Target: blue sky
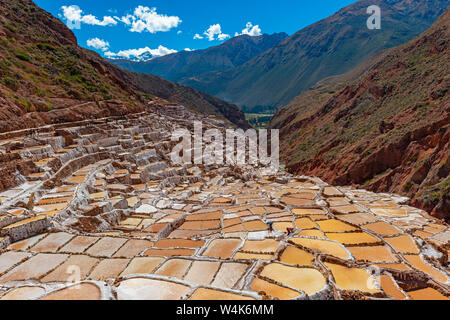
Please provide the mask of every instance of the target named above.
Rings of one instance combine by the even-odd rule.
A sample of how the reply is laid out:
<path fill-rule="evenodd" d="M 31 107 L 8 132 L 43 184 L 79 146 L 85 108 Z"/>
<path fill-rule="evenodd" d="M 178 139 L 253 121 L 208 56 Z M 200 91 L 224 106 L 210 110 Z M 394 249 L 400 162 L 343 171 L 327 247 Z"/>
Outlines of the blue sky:
<path fill-rule="evenodd" d="M 81 46 L 94 50 L 104 56 L 117 57 L 128 57 L 148 51 L 155 56 L 162 55 L 186 49 L 201 49 L 217 45 L 238 34 L 245 33 L 252 35 L 264 33 L 287 32 L 290 36 L 297 31 L 334 13 L 357 0 L 244 0 L 217 1 L 213 0 L 145 0 L 111 1 L 97 0 L 35 0 L 36 4 L 54 15 L 66 23 L 68 17 L 72 19 L 73 30 Z"/>

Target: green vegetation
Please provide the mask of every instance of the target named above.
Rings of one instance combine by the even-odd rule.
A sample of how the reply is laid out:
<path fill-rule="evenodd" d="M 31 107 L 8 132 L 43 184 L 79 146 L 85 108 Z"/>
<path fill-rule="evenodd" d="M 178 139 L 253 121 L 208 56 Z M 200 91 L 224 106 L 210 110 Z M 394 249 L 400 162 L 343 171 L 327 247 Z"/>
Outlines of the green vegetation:
<path fill-rule="evenodd" d="M 31 60 L 30 56 L 24 53 L 20 52 L 16 52 L 15 55 L 18 58 L 23 61 L 29 62 Z"/>

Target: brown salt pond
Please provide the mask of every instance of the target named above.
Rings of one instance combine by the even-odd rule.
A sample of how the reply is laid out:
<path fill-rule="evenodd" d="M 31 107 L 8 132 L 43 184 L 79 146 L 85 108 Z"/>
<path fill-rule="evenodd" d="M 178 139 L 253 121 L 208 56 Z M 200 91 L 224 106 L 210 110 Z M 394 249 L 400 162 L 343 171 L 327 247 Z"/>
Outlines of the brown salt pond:
<path fill-rule="evenodd" d="M 349 233 L 326 233 L 326 235 L 328 239 L 337 241 L 345 245 L 364 244 L 371 244 L 376 243 L 382 241 L 364 232 L 351 232 Z"/>
<path fill-rule="evenodd" d="M 211 257 L 227 259 L 230 258 L 233 253 L 242 243 L 242 239 L 216 239 L 211 242 L 206 250 L 202 255 Z"/>
<path fill-rule="evenodd" d="M 156 256 L 163 257 L 182 256 L 189 256 L 194 255 L 195 251 L 196 250 L 190 249 L 149 249 L 145 251 L 144 256 Z"/>
<path fill-rule="evenodd" d="M 258 231 L 267 230 L 268 228 L 268 226 L 263 222 L 259 220 L 251 220 L 253 221 L 248 221 L 243 223 L 243 225 L 247 231 Z"/>
<path fill-rule="evenodd" d="M 330 220 L 317 221 L 317 223 L 322 231 L 326 233 L 331 232 L 341 232 L 356 231 L 358 230 L 354 227 L 348 224 L 338 220 L 334 219 L 328 219 Z"/>
<path fill-rule="evenodd" d="M 374 285 L 373 279 L 369 273 L 366 270 L 358 268 L 349 268 L 336 264 L 328 263 L 324 263 L 331 272 L 335 280 L 337 287 L 344 290 L 358 290 L 362 292 L 373 293 L 378 293 L 379 291 Z"/>
<path fill-rule="evenodd" d="M 396 250 L 401 253 L 404 253 L 419 254 L 419 250 L 416 245 L 412 237 L 408 235 L 402 235 L 400 236 L 388 238 L 384 238 L 384 240 L 388 243 Z"/>
<path fill-rule="evenodd" d="M 340 214 L 339 219 L 352 224 L 358 225 L 362 225 L 370 222 L 374 222 L 378 220 L 372 215 L 365 213 L 354 213 L 352 214 L 345 215 L 341 215 Z"/>
<path fill-rule="evenodd" d="M 292 211 L 295 215 L 299 216 L 312 215 L 324 215 L 325 213 L 323 210 L 319 209 L 292 209 Z"/>
<path fill-rule="evenodd" d="M 343 259 L 350 259 L 351 257 L 350 255 L 342 245 L 338 243 L 331 241 L 319 239 L 301 238 L 293 238 L 289 241 L 292 243 L 311 250 L 321 253 L 327 254 Z"/>
<path fill-rule="evenodd" d="M 220 220 L 209 220 L 205 221 L 185 221 L 179 229 L 194 230 L 210 230 L 219 229 L 220 227 Z"/>
<path fill-rule="evenodd" d="M 349 247 L 347 248 L 357 260 L 373 262 L 397 262 L 397 260 L 386 246 L 358 246 L 354 247 Z"/>
<path fill-rule="evenodd" d="M 199 288 L 193 293 L 189 299 L 190 300 L 256 300 L 253 298 L 233 293 L 226 292 L 217 290 L 203 288 Z"/>
<path fill-rule="evenodd" d="M 321 290 L 325 287 L 326 281 L 324 277 L 318 270 L 311 268 L 299 268 L 287 266 L 277 263 L 273 263 L 266 265 L 260 275 L 298 290 L 303 291 L 309 295 L 313 294 Z"/>
<path fill-rule="evenodd" d="M 255 278 L 252 283 L 251 288 L 253 291 L 260 292 L 272 297 L 277 298 L 281 300 L 285 300 L 294 299 L 302 294 L 291 289 L 280 286 L 258 278 Z"/>
<path fill-rule="evenodd" d="M 187 296 L 191 290 L 188 286 L 166 281 L 141 278 L 135 278 L 122 281 L 117 289 L 117 296 L 119 300 L 180 300 Z"/>
<path fill-rule="evenodd" d="M 314 259 L 313 255 L 303 250 L 290 246 L 288 246 L 284 251 L 280 257 L 280 261 L 288 264 L 302 266 L 312 266 L 312 263 Z"/>
<path fill-rule="evenodd" d="M 188 215 L 186 218 L 187 221 L 206 220 L 217 220 L 221 218 L 222 216 L 222 212 L 220 211 L 215 211 L 207 213 L 202 213 L 198 214 L 196 213 Z"/>
<path fill-rule="evenodd" d="M 408 292 L 407 294 L 409 295 L 412 300 L 450 300 L 450 298 L 446 296 L 445 296 L 438 291 L 432 288 L 424 288 L 426 289 L 422 289 Z"/>
<path fill-rule="evenodd" d="M 293 223 L 291 222 L 276 222 L 274 223 L 273 224 L 273 229 L 276 231 L 286 232 L 288 228 L 294 228 Z"/>
<path fill-rule="evenodd" d="M 300 218 L 295 220 L 295 223 L 298 229 L 314 229 L 318 227 L 318 225 L 310 219 L 308 218 Z"/>

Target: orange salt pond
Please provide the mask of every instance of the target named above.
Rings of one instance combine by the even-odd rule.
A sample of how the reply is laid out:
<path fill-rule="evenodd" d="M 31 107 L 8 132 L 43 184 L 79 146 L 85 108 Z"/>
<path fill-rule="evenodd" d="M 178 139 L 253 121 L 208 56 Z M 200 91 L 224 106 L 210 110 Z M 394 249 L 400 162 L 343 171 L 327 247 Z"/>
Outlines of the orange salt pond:
<path fill-rule="evenodd" d="M 272 260 L 273 256 L 273 254 L 264 254 L 250 253 L 238 252 L 234 255 L 233 259 L 238 260 Z"/>
<path fill-rule="evenodd" d="M 375 287 L 373 278 L 366 270 L 358 268 L 348 268 L 340 265 L 329 263 L 324 263 L 331 272 L 335 280 L 337 287 L 344 290 L 358 290 L 362 292 L 371 293 L 377 293 L 380 291 Z"/>
<path fill-rule="evenodd" d="M 303 250 L 294 247 L 288 246 L 281 255 L 280 260 L 282 262 L 293 265 L 306 266 L 312 266 L 312 263 L 314 259 L 313 255 Z"/>
<path fill-rule="evenodd" d="M 342 232 L 353 231 L 357 231 L 357 229 L 350 225 L 341 221 L 334 219 L 328 219 L 330 220 L 317 221 L 317 223 L 322 231 L 326 233 L 329 232 Z"/>
<path fill-rule="evenodd" d="M 187 221 L 184 223 L 182 225 L 179 229 L 194 230 L 212 230 L 220 228 L 220 220 L 208 220 L 206 221 Z"/>
<path fill-rule="evenodd" d="M 266 224 L 259 220 L 251 220 L 253 221 L 248 221 L 243 223 L 243 225 L 247 231 L 258 231 L 267 230 L 268 228 L 268 226 Z"/>
<path fill-rule="evenodd" d="M 437 281 L 445 284 L 449 281 L 448 277 L 443 273 L 437 270 L 428 264 L 418 255 L 404 255 L 404 256 L 409 263 L 415 268 L 427 274 Z"/>
<path fill-rule="evenodd" d="M 298 229 L 314 229 L 318 227 L 317 224 L 308 218 L 300 218 L 295 220 L 295 223 Z"/>
<path fill-rule="evenodd" d="M 241 251 L 249 252 L 264 253 L 275 253 L 280 243 L 278 241 L 271 239 L 267 239 L 263 240 L 247 240 L 244 245 Z"/>
<path fill-rule="evenodd" d="M 117 289 L 117 296 L 119 300 L 179 300 L 186 296 L 191 291 L 190 287 L 172 282 L 142 278 L 135 278 L 122 281 Z"/>
<path fill-rule="evenodd" d="M 401 253 L 404 253 L 419 254 L 419 250 L 416 245 L 413 239 L 408 235 L 402 235 L 400 236 L 388 238 L 384 238 L 384 240 L 388 243 L 396 250 Z"/>
<path fill-rule="evenodd" d="M 286 232 L 287 230 L 287 228 L 292 228 L 294 227 L 292 222 L 277 222 L 273 223 L 273 229 L 276 231 Z"/>
<path fill-rule="evenodd" d="M 190 300 L 256 300 L 253 298 L 233 293 L 226 292 L 217 290 L 203 288 L 199 288 L 193 293 L 189 299 Z"/>
<path fill-rule="evenodd" d="M 261 276 L 271 279 L 275 281 L 304 292 L 310 295 L 322 290 L 326 286 L 326 281 L 324 277 L 318 270 L 311 268 L 299 268 L 287 266 L 277 263 L 271 263 L 264 267 L 263 271 L 261 272 Z"/>
<path fill-rule="evenodd" d="M 202 255 L 205 256 L 220 258 L 226 259 L 231 257 L 232 253 L 241 245 L 242 241 L 243 240 L 237 239 L 216 239 L 211 242 L 206 250 Z"/>
<path fill-rule="evenodd" d="M 188 221 L 203 220 L 216 220 L 221 218 L 222 217 L 222 213 L 219 211 L 213 211 L 215 212 L 203 213 L 197 213 L 186 216 L 186 220 Z"/>
<path fill-rule="evenodd" d="M 395 227 L 391 225 L 381 221 L 381 222 L 372 223 L 364 225 L 362 228 L 373 232 L 379 235 L 386 236 L 396 235 L 402 233 L 402 231 Z"/>
<path fill-rule="evenodd" d="M 381 241 L 378 239 L 364 232 L 352 232 L 350 233 L 326 233 L 327 238 L 337 241 L 345 245 L 360 244 L 371 244 L 376 243 Z"/>
<path fill-rule="evenodd" d="M 359 246 L 355 247 L 349 247 L 347 248 L 357 260 L 373 262 L 397 262 L 397 260 L 392 254 L 388 248 L 384 246 Z"/>
<path fill-rule="evenodd" d="M 323 232 L 319 231 L 321 230 L 313 229 L 309 229 L 311 230 L 303 230 L 297 234 L 299 235 L 297 236 L 311 237 L 323 239 L 326 239 L 326 237 Z"/>
<path fill-rule="evenodd" d="M 327 254 L 343 259 L 350 259 L 351 257 L 350 255 L 342 245 L 338 243 L 331 241 L 319 239 L 301 238 L 294 238 L 289 241 L 302 247 L 321 253 Z"/>
<path fill-rule="evenodd" d="M 258 278 L 255 278 L 252 283 L 251 288 L 254 291 L 259 292 L 263 292 L 267 295 L 273 297 L 284 300 L 294 299 L 302 294 L 291 289 L 280 286 L 266 281 Z"/>
<path fill-rule="evenodd" d="M 383 291 L 391 297 L 398 300 L 404 300 L 407 298 L 406 296 L 396 284 L 392 277 L 384 274 L 378 277 L 378 281 Z"/>
<path fill-rule="evenodd" d="M 352 213 L 354 214 L 341 215 L 340 214 L 339 219 L 352 224 L 360 225 L 368 223 L 377 221 L 377 218 L 376 218 L 372 215 L 365 213 Z"/>
<path fill-rule="evenodd" d="M 426 289 L 422 289 L 408 292 L 407 294 L 409 295 L 412 300 L 450 300 L 450 298 L 446 296 L 445 296 L 438 291 L 432 288 L 424 288 Z"/>
<path fill-rule="evenodd" d="M 155 273 L 155 274 L 165 276 L 179 278 L 181 279 L 186 273 L 192 262 L 191 260 L 181 259 L 173 259 L 164 263 Z"/>

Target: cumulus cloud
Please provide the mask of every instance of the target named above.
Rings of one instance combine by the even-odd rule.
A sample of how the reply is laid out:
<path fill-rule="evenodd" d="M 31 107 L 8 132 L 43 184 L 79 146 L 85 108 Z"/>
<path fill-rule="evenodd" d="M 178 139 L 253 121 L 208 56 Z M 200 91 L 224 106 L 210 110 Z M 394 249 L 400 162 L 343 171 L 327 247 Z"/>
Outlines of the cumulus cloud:
<path fill-rule="evenodd" d="M 133 59 L 138 60 L 144 55 L 148 56 L 149 55 L 153 58 L 164 56 L 169 54 L 176 53 L 176 50 L 169 49 L 161 45 L 157 49 L 152 49 L 148 47 L 136 49 L 123 50 L 116 53 L 109 51 L 105 52 L 105 56 L 109 58 L 113 58 L 118 59 L 118 58 L 127 59 Z"/>
<path fill-rule="evenodd" d="M 117 21 L 113 17 L 109 16 L 104 16 L 102 21 L 98 19 L 98 18 L 91 14 L 83 15 L 83 11 L 79 7 L 75 5 L 69 6 L 62 6 L 61 8 L 63 12 L 62 16 L 69 21 L 73 23 L 83 23 L 91 25 L 104 26 L 109 26 L 116 25 Z"/>
<path fill-rule="evenodd" d="M 158 14 L 155 8 L 151 8 L 139 5 L 134 11 L 132 15 L 129 14 L 118 19 L 126 24 L 131 26 L 130 31 L 135 32 L 141 33 L 145 31 L 152 33 L 161 32 L 165 32 L 177 27 L 183 21 L 177 16 L 170 16 L 162 14 Z"/>
<path fill-rule="evenodd" d="M 220 40 L 222 41 L 230 37 L 230 35 L 222 33 L 221 27 L 220 24 L 214 24 L 209 27 L 203 34 L 206 36 L 209 41 Z M 204 39 L 204 37 L 199 35 L 200 34 L 195 34 L 194 39 Z"/>
<path fill-rule="evenodd" d="M 262 35 L 262 33 L 261 29 L 258 24 L 254 26 L 251 22 L 247 22 L 246 26 L 242 31 L 241 33 L 236 32 L 235 35 L 236 36 L 242 35 L 245 34 L 251 36 L 258 36 Z"/>
<path fill-rule="evenodd" d="M 161 32 L 165 32 L 177 27 L 183 21 L 177 16 L 170 16 L 158 13 L 156 8 L 151 8 L 141 5 L 135 8 L 132 14 L 128 14 L 123 16 L 104 16 L 102 20 L 91 14 L 84 15 L 82 10 L 77 5 L 73 5 L 69 6 L 62 6 L 61 8 L 63 12 L 62 17 L 73 23 L 83 23 L 91 25 L 104 26 L 108 26 L 117 25 L 118 21 L 123 23 L 129 27 L 129 31 L 138 33 L 147 32 L 152 33 Z M 117 11 L 109 8 L 108 12 L 114 13 Z"/>
<path fill-rule="evenodd" d="M 109 43 L 107 41 L 97 38 L 87 39 L 87 46 L 94 48 L 98 50 L 106 51 L 109 47 Z"/>

